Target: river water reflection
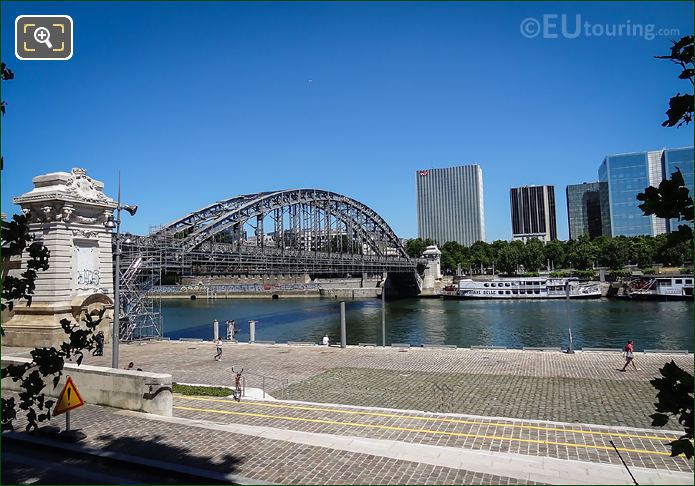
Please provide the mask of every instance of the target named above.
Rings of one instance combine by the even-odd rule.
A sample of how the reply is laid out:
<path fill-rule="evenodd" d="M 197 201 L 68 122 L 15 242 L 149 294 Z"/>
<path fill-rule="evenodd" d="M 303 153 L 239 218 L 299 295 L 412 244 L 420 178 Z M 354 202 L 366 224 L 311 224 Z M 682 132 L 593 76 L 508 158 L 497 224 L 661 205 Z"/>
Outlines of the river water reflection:
<path fill-rule="evenodd" d="M 519 348 L 525 346 L 567 346 L 567 328 L 571 326 L 576 347 L 623 347 L 627 339 L 634 339 L 636 349 L 686 349 L 693 352 L 693 302 L 635 302 L 600 299 L 567 302 L 563 300 L 531 301 L 445 301 L 438 299 L 406 299 L 386 302 L 387 343 L 434 344 L 454 344 L 460 347 L 475 345 L 489 345 Z M 183 337 L 212 339 L 212 319 L 220 320 L 220 332 L 225 333 L 224 320 L 234 319 L 241 328 L 237 340 L 248 341 L 248 320 L 257 320 L 256 340 L 293 341 L 320 341 L 326 332 L 334 343 L 340 339 L 339 302 L 335 300 L 307 299 L 200 300 L 162 300 L 165 336 L 175 339 Z M 346 301 L 348 343 L 368 342 L 381 344 L 381 301 L 371 300 Z"/>

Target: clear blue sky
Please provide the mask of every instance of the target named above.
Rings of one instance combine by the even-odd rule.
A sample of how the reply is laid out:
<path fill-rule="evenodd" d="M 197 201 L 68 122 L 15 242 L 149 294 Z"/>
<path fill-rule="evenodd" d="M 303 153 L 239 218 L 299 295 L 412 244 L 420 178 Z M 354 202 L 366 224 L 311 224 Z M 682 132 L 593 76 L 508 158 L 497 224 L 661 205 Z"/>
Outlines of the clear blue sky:
<path fill-rule="evenodd" d="M 509 187 L 527 184 L 555 184 L 559 238 L 568 238 L 565 185 L 596 180 L 598 166 L 606 154 L 693 144 L 692 128 L 668 129 L 660 126 L 670 96 L 690 88 L 687 82 L 677 80 L 678 68 L 653 56 L 669 52 L 670 37 L 581 37 L 573 39 L 524 38 L 519 30 L 522 19 L 550 14 L 579 14 L 591 24 L 641 23 L 693 33 L 693 3 L 677 3 L 385 3 L 86 3 L 2 2 L 2 59 L 15 71 L 15 80 L 2 84 L 2 96 L 9 104 L 2 128 L 2 152 L 6 160 L 2 178 L 2 211 L 14 213 L 11 197 L 30 190 L 33 175 L 84 166 L 115 197 L 117 172 L 121 168 L 124 200 L 141 205 L 136 218 L 124 217 L 124 229 L 139 233 L 222 198 L 242 193 L 297 187 L 325 188 L 354 197 L 378 211 L 402 237 L 416 237 L 415 170 L 478 162 L 483 168 L 487 240 L 510 239 Z M 74 56 L 69 62 L 19 61 L 14 56 L 13 26 L 17 14 L 70 14 L 75 21 Z"/>

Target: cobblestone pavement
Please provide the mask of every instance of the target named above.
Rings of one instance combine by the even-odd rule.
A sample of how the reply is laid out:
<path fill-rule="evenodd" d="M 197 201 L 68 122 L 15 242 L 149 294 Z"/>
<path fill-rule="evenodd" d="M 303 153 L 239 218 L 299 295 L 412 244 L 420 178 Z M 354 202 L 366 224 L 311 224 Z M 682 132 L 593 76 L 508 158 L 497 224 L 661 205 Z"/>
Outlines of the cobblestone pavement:
<path fill-rule="evenodd" d="M 213 361 L 214 345 L 209 342 L 152 342 L 121 346 L 121 366 L 130 361 L 145 370 L 172 374 L 175 382 L 221 385 L 231 385 L 233 378 L 231 366 L 243 367 L 247 373 L 247 387 L 262 387 L 261 375 L 266 375 L 265 385 L 277 398 L 282 397 L 285 383 L 290 383 L 283 396 L 296 400 L 418 410 L 454 412 L 479 415 L 638 427 L 649 427 L 656 393 L 648 381 L 659 375 L 658 369 L 672 359 L 680 366 L 693 372 L 693 355 L 637 354 L 635 360 L 641 371 L 618 372 L 624 361 L 620 353 L 578 352 L 572 356 L 557 352 L 540 352 L 509 350 L 432 349 L 412 348 L 406 351 L 395 348 L 315 347 L 225 344 L 222 362 Z M 86 356 L 84 363 L 105 366 L 111 365 L 108 348 L 104 357 Z M 3 354 L 27 354 L 25 349 L 3 348 Z"/>
<path fill-rule="evenodd" d="M 651 427 L 649 415 L 654 412 L 655 390 L 647 380 L 624 380 L 554 377 L 542 377 L 506 375 L 394 371 L 353 368 L 335 368 L 288 387 L 285 393 L 286 399 L 430 411 L 437 411 L 514 418 L 639 427 Z"/>
<path fill-rule="evenodd" d="M 595 463 L 622 464 L 609 441 L 613 441 L 627 464 L 633 466 L 675 471 L 692 472 L 692 463 L 682 458 L 671 458 L 667 443 L 677 437 L 673 433 L 590 426 L 531 422 L 527 421 L 464 417 L 441 414 L 432 414 L 278 402 L 252 401 L 237 402 L 224 398 L 175 396 L 174 415 L 194 419 L 210 420 L 221 423 L 236 423 L 280 428 L 313 433 L 365 437 L 411 443 L 558 458 Z"/>
<path fill-rule="evenodd" d="M 71 413 L 72 428 L 81 429 L 88 437 L 83 443 L 87 447 L 200 467 L 226 473 L 233 473 L 257 480 L 282 484 L 539 484 L 523 480 L 372 455 L 305 445 L 170 423 L 163 426 L 159 422 L 120 413 L 116 409 L 87 405 Z M 51 419 L 51 424 L 63 427 L 63 417 Z"/>

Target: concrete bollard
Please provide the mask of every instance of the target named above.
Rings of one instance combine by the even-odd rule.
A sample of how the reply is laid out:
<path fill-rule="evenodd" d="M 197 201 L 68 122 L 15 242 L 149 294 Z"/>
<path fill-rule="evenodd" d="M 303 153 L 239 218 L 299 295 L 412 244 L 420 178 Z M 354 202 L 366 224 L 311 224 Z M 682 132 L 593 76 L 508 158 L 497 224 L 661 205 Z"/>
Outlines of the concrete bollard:
<path fill-rule="evenodd" d="M 250 320 L 249 323 L 249 342 L 255 342 L 255 327 L 256 321 Z"/>
<path fill-rule="evenodd" d="M 341 348 L 346 348 L 346 323 L 345 306 L 345 302 L 340 302 L 340 330 Z"/>
<path fill-rule="evenodd" d="M 213 320 L 213 337 L 215 341 L 219 339 L 219 324 L 217 319 Z"/>

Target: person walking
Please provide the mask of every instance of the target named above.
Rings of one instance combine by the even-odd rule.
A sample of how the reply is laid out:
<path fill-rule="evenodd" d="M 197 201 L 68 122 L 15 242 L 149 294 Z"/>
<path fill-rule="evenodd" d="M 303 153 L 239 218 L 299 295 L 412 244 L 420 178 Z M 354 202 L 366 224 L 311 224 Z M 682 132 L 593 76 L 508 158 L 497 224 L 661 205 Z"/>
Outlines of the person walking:
<path fill-rule="evenodd" d="M 631 363 L 636 372 L 641 370 L 636 367 L 634 360 L 634 350 L 633 341 L 629 340 L 624 348 L 624 354 L 626 361 L 624 367 L 619 371 L 625 372 L 628 365 Z"/>
<path fill-rule="evenodd" d="M 217 361 L 221 361 L 222 349 L 222 340 L 218 338 L 215 342 L 216 350 L 216 354 L 214 358 Z"/>
<path fill-rule="evenodd" d="M 227 327 L 227 340 L 231 342 L 235 342 L 235 337 L 237 333 L 236 325 L 234 320 L 228 320 L 226 321 Z"/>
<path fill-rule="evenodd" d="M 93 353 L 93 356 L 103 356 L 104 346 L 105 337 L 103 331 L 99 331 L 95 337 L 94 336 L 95 345 L 96 343 L 96 348 Z"/>

